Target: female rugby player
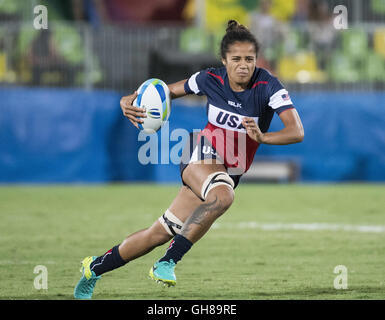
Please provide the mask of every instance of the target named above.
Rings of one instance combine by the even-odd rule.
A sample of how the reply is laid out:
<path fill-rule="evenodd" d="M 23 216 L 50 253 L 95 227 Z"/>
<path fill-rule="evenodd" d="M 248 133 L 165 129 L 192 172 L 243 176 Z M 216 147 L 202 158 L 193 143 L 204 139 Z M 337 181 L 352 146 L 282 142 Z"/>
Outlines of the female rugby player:
<path fill-rule="evenodd" d="M 288 93 L 277 79 L 265 70 L 256 66 L 259 44 L 246 27 L 239 25 L 235 20 L 230 20 L 220 48 L 224 68 L 212 68 L 198 72 L 189 78 L 169 85 L 171 97 L 176 98 L 191 94 L 205 95 L 207 99 L 208 123 L 202 132 L 197 135 L 190 134 L 190 140 L 183 151 L 180 168 L 183 186 L 165 213 L 148 228 L 129 235 L 121 244 L 114 247 L 99 257 L 89 256 L 82 261 L 82 276 L 74 291 L 75 298 L 91 298 L 96 281 L 106 272 L 117 268 L 149 252 L 173 238 L 164 256 L 157 261 L 149 271 L 150 278 L 170 286 L 177 284 L 174 269 L 185 253 L 209 230 L 211 226 L 231 205 L 234 199 L 234 191 L 242 174 L 248 169 L 260 144 L 286 145 L 301 142 L 304 136 L 304 132 L 300 118 L 293 105 Z M 120 105 L 123 113 L 137 128 L 145 115 L 142 109 L 131 106 L 138 93 L 122 97 Z M 282 130 L 275 132 L 267 132 L 274 113 L 278 114 L 284 126 Z"/>

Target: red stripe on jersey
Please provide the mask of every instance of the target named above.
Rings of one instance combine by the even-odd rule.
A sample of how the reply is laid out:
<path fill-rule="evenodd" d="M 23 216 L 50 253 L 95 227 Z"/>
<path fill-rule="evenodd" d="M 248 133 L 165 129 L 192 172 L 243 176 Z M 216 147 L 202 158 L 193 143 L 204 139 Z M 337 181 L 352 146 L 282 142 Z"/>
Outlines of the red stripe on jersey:
<path fill-rule="evenodd" d="M 250 138 L 247 133 L 229 130 L 218 127 L 210 123 L 209 122 L 201 133 L 201 134 L 205 136 L 210 142 L 224 162 L 225 166 L 228 168 L 241 168 L 244 173 L 250 168 L 256 152 L 259 146 L 259 143 Z"/>
<path fill-rule="evenodd" d="M 253 88 L 255 88 L 257 85 L 262 84 L 268 84 L 268 81 L 259 81 L 255 83 L 254 83 L 252 87 Z"/>
<path fill-rule="evenodd" d="M 208 71 L 207 70 L 207 74 L 208 74 L 215 77 L 220 80 L 221 84 L 224 85 L 224 81 L 222 77 L 213 73 L 212 73 Z"/>

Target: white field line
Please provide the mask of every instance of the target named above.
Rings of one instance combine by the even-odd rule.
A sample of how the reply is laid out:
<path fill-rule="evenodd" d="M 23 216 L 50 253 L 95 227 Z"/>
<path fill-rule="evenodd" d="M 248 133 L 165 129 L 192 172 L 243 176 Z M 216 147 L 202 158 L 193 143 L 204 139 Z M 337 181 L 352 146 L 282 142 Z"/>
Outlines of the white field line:
<path fill-rule="evenodd" d="M 319 223 L 261 223 L 250 221 L 251 222 L 226 223 L 214 223 L 212 227 L 214 229 L 253 229 L 269 231 L 284 230 L 316 231 L 346 231 L 350 232 L 373 233 L 385 233 L 385 225 L 357 225 L 341 224 Z"/>

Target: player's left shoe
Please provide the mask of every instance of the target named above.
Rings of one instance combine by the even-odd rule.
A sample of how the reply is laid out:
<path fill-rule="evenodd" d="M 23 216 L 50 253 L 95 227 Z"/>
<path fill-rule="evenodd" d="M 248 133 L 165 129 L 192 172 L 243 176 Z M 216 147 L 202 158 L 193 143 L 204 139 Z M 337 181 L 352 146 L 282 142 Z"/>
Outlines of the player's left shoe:
<path fill-rule="evenodd" d="M 160 282 L 170 287 L 171 286 L 175 286 L 176 284 L 176 277 L 174 271 L 175 265 L 176 265 L 172 259 L 168 260 L 170 261 L 166 261 L 156 262 L 152 268 L 150 269 L 149 274 L 150 278 L 156 281 L 156 282 Z"/>
<path fill-rule="evenodd" d="M 82 272 L 82 276 L 75 288 L 74 295 L 75 299 L 91 299 L 93 294 L 94 289 L 97 281 L 102 277 L 100 276 L 96 276 L 94 272 L 90 268 L 90 264 L 98 257 L 94 256 L 90 256 L 85 258 L 84 258 L 81 264 L 80 272 Z"/>

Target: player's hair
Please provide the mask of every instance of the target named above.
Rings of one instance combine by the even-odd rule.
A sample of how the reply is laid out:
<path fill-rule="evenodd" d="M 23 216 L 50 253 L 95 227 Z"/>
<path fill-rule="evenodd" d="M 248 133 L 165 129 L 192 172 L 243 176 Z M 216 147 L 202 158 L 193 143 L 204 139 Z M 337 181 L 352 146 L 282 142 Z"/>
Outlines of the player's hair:
<path fill-rule="evenodd" d="M 254 35 L 250 32 L 248 28 L 243 25 L 239 24 L 236 20 L 229 20 L 227 26 L 226 33 L 222 39 L 220 49 L 221 58 L 225 59 L 230 46 L 231 45 L 236 42 L 249 42 L 254 45 L 256 54 L 257 57 L 260 47 L 258 42 Z"/>

